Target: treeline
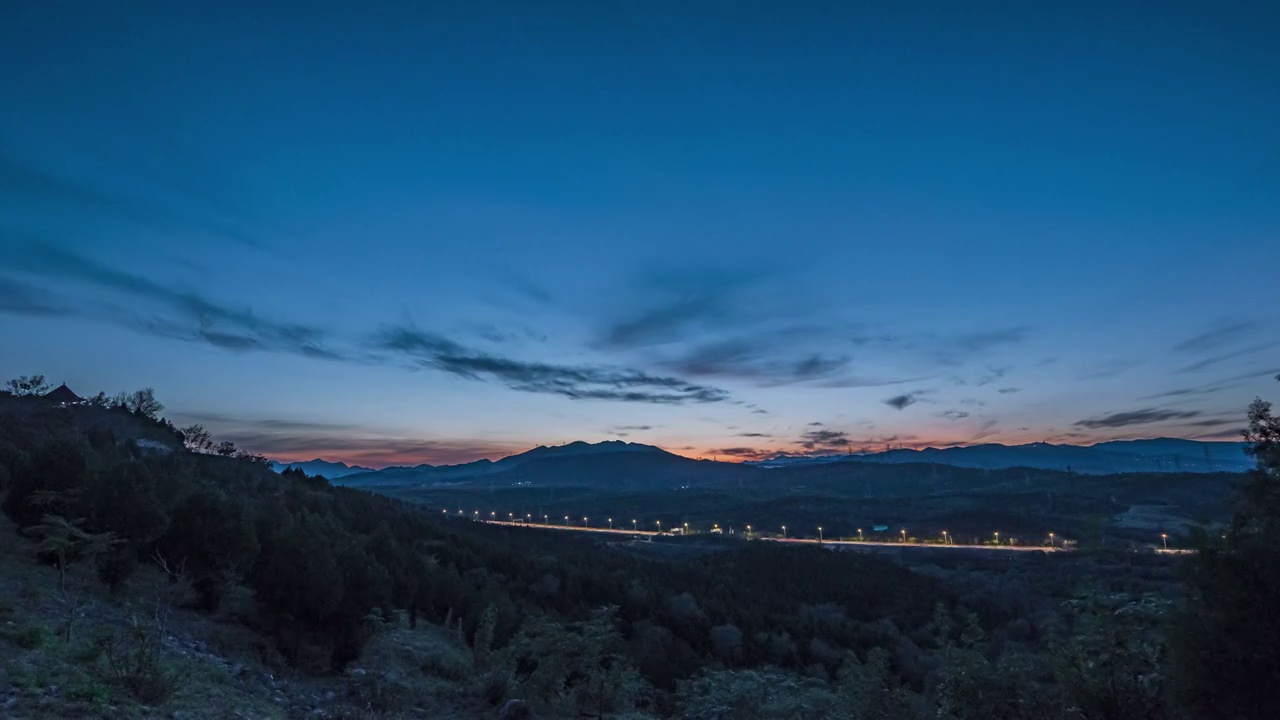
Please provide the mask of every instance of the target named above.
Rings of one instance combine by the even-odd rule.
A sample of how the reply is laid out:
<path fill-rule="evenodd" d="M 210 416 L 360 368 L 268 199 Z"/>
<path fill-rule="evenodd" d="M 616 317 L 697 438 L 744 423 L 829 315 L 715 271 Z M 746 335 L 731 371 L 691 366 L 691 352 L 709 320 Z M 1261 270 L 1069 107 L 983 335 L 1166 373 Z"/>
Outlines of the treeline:
<path fill-rule="evenodd" d="M 312 670 L 339 669 L 357 658 L 368 639 L 389 623 L 433 622 L 472 648 L 475 674 L 493 703 L 518 695 L 551 716 L 635 712 L 701 718 L 1079 717 L 1094 718 L 1172 717 L 1187 706 L 1199 717 L 1260 717 L 1275 707 L 1276 651 L 1276 622 L 1266 603 L 1279 600 L 1280 492 L 1276 492 L 1276 429 L 1268 408 L 1255 407 L 1254 425 L 1264 466 L 1242 498 L 1238 520 L 1189 564 L 1189 603 L 1175 613 L 1159 599 L 1086 592 L 1048 619 L 1023 617 L 986 594 L 964 591 L 872 556 L 752 543 L 684 560 L 648 560 L 565 534 L 489 526 L 440 516 L 383 496 L 342 488 L 295 470 L 277 474 L 259 459 L 197 440 L 154 415 L 120 406 L 55 407 L 34 397 L 0 397 L 0 487 L 3 509 L 21 528 L 42 536 L 41 551 L 56 566 L 91 565 L 106 587 L 120 587 L 144 561 L 191 580 L 198 608 L 214 613 L 239 585 L 250 589 L 256 610 L 244 620 L 271 638 L 290 663 Z M 1232 715 L 1214 713 L 1215 687 L 1231 687 Z M 1221 678 L 1198 657 L 1228 664 L 1238 676 Z"/>

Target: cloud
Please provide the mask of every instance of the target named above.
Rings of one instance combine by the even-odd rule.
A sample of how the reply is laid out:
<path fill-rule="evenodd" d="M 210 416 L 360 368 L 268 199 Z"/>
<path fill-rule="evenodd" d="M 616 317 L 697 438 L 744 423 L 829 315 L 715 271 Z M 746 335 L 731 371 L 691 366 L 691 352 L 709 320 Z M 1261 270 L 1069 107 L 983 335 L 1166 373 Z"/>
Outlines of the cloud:
<path fill-rule="evenodd" d="M 914 391 L 909 393 L 894 396 L 883 401 L 887 405 L 896 409 L 902 410 L 909 406 L 918 402 L 921 396 L 928 394 L 928 391 Z"/>
<path fill-rule="evenodd" d="M 1115 359 L 1098 364 L 1091 370 L 1077 377 L 1078 380 L 1103 379 L 1116 376 L 1140 364 L 1135 361 Z"/>
<path fill-rule="evenodd" d="M 1165 409 L 1149 409 L 1138 410 L 1114 413 L 1094 418 L 1077 421 L 1074 425 L 1091 429 L 1114 428 L 1192 418 L 1201 415 L 1201 411 L 1180 411 Z"/>
<path fill-rule="evenodd" d="M 1248 355 L 1256 353 L 1275 347 L 1280 346 L 1280 342 L 1269 342 L 1266 343 L 1238 349 L 1231 352 L 1203 359 L 1179 369 L 1177 373 L 1192 373 L 1203 369 Z"/>
<path fill-rule="evenodd" d="M 798 357 L 779 357 L 770 349 L 779 346 L 767 334 L 752 339 L 738 338 L 721 340 L 696 346 L 661 363 L 664 368 L 688 377 L 749 380 L 765 387 L 818 381 L 845 382 L 850 378 L 836 377 L 849 365 L 850 357 L 830 357 L 817 354 L 805 354 Z"/>
<path fill-rule="evenodd" d="M 775 453 L 771 451 L 745 447 L 731 447 L 725 448 L 714 449 L 708 452 L 713 455 L 722 455 L 752 460 L 764 459 L 769 457 Z"/>
<path fill-rule="evenodd" d="M 738 437 L 761 438 L 769 438 L 774 436 L 768 433 L 754 432 L 743 432 L 736 435 Z"/>
<path fill-rule="evenodd" d="M 165 231 L 193 230 L 231 240 L 246 246 L 260 249 L 266 246 L 264 242 L 246 233 L 233 223 L 205 214 L 183 211 L 175 202 L 144 202 L 100 189 L 88 182 L 70 178 L 37 166 L 0 149 L 0 190 L 30 203 L 51 203 L 85 212 L 96 213 L 103 218 L 158 228 Z"/>
<path fill-rule="evenodd" d="M 969 412 L 957 410 L 947 410 L 937 414 L 937 416 L 943 418 L 954 421 L 966 418 L 970 416 Z"/>
<path fill-rule="evenodd" d="M 48 316 L 73 314 L 69 309 L 56 302 L 49 293 L 21 282 L 0 276 L 0 312 L 20 315 L 37 316 Z"/>
<path fill-rule="evenodd" d="M 1241 427 L 1236 429 L 1220 431 L 1194 436 L 1198 439 L 1224 439 L 1231 438 L 1239 440 L 1243 440 L 1246 428 Z"/>
<path fill-rule="evenodd" d="M 728 394 L 724 390 L 671 377 L 653 375 L 635 370 L 602 366 L 569 366 L 499 357 L 471 350 L 445 338 L 405 326 L 388 326 L 379 331 L 369 346 L 374 353 L 390 353 L 406 359 L 415 366 L 435 369 L 472 380 L 493 380 L 517 391 L 560 395 L 574 399 L 594 399 L 663 404 L 710 403 L 728 400 Z"/>
<path fill-rule="evenodd" d="M 1004 388 L 1001 388 L 997 391 L 1001 394 L 1011 394 L 1020 392 L 1022 388 L 1014 387 L 1008 387 Z"/>
<path fill-rule="evenodd" d="M 339 359 L 338 353 L 325 347 L 325 333 L 318 328 L 306 325 L 275 322 L 256 315 L 250 310 L 232 309 L 192 292 L 177 291 L 149 278 L 116 269 L 87 257 L 29 237 L 8 255 L 9 267 L 15 271 L 59 281 L 70 281 L 156 303 L 167 315 L 143 314 L 118 309 L 99 303 L 77 313 L 100 320 L 165 337 L 190 342 L 201 342 L 232 351 L 267 350 L 289 352 L 315 358 Z"/>
<path fill-rule="evenodd" d="M 724 325 L 732 318 L 739 318 L 748 304 L 734 301 L 762 274 L 746 272 L 688 272 L 664 270 L 641 281 L 635 291 L 640 301 L 633 307 L 621 311 L 604 323 L 598 343 L 602 347 L 628 349 L 665 344 L 683 340 L 692 333 Z"/>
<path fill-rule="evenodd" d="M 800 446 L 808 449 L 844 447 L 850 444 L 850 440 L 845 432 L 821 429 L 804 432 L 799 441 Z"/>
<path fill-rule="evenodd" d="M 1201 385 L 1176 389 L 1150 395 L 1138 397 L 1137 400 L 1145 400 L 1160 399 L 1172 397 L 1186 397 L 1212 394 L 1222 390 L 1240 386 L 1259 377 L 1280 373 L 1280 368 L 1265 370 L 1256 370 L 1231 376 Z"/>
<path fill-rule="evenodd" d="M 974 385 L 979 387 L 991 384 L 1004 377 L 1012 368 L 1007 366 L 1003 367 L 994 367 L 988 366 L 986 374 L 979 377 L 974 381 Z"/>
<path fill-rule="evenodd" d="M 997 420 L 992 419 L 982 422 L 968 441 L 975 442 L 993 435 L 998 424 Z"/>
<path fill-rule="evenodd" d="M 1203 352 L 1220 348 L 1230 345 L 1256 334 L 1262 327 L 1261 323 L 1254 321 L 1245 321 L 1226 324 L 1195 335 L 1173 346 L 1173 351 L 1193 353 Z"/>
<path fill-rule="evenodd" d="M 980 352 L 1004 345 L 1017 344 L 1025 342 L 1029 336 L 1030 328 L 1021 326 L 996 330 L 968 333 L 955 338 L 952 344 L 955 349 L 971 352 Z"/>
<path fill-rule="evenodd" d="M 1215 427 L 1227 425 L 1240 425 L 1239 418 L 1228 419 L 1224 418 L 1222 419 L 1208 419 L 1182 424 L 1181 427 Z"/>

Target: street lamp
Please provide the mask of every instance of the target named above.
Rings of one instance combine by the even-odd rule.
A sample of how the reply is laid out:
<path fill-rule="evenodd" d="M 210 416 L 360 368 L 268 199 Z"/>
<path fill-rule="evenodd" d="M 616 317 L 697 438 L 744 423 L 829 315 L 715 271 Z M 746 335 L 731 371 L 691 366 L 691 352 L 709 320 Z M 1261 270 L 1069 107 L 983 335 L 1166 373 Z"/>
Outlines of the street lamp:
<path fill-rule="evenodd" d="M 509 520 L 509 522 L 513 522 L 514 520 L 513 513 L 508 512 Z"/>
<path fill-rule="evenodd" d="M 786 539 L 786 526 L 782 524 L 781 528 L 783 532 L 783 538 Z"/>
<path fill-rule="evenodd" d="M 994 533 L 995 540 L 995 544 L 999 547 L 999 533 L 998 531 Z"/>
<path fill-rule="evenodd" d="M 544 514 L 543 517 L 544 521 L 544 525 L 549 525 L 548 516 L 549 515 Z"/>
<path fill-rule="evenodd" d="M 901 532 L 900 533 L 902 538 L 902 542 L 905 544 L 907 541 L 907 537 L 905 528 L 904 528 L 899 531 Z"/>
<path fill-rule="evenodd" d="M 638 529 L 637 520 L 633 519 L 633 531 L 638 531 Z"/>
<path fill-rule="evenodd" d="M 750 537 L 752 530 L 751 526 L 747 524 L 746 528 L 748 537 Z"/>
<path fill-rule="evenodd" d="M 658 530 L 659 535 L 661 532 L 661 522 L 659 519 L 656 523 Z"/>
<path fill-rule="evenodd" d="M 1052 532 L 1048 533 L 1051 547 L 1056 547 L 1055 540 L 1055 534 Z"/>
<path fill-rule="evenodd" d="M 862 528 L 858 528 L 857 530 L 859 537 L 859 541 L 861 541 L 864 539 L 863 536 L 863 532 Z"/>
<path fill-rule="evenodd" d="M 686 521 L 683 525 L 684 534 L 687 535 L 689 534 L 689 525 Z"/>
<path fill-rule="evenodd" d="M 585 515 L 583 518 L 584 528 L 588 527 L 588 519 Z"/>
<path fill-rule="evenodd" d="M 949 544 L 948 539 L 948 532 L 944 530 L 943 532 L 942 530 L 943 542 L 944 546 L 945 545 Z"/>
<path fill-rule="evenodd" d="M 819 538 L 819 543 L 820 545 L 823 541 L 823 528 L 820 526 L 818 526 Z"/>
<path fill-rule="evenodd" d="M 611 530 L 613 529 L 612 522 L 612 518 L 608 518 L 609 529 Z"/>
<path fill-rule="evenodd" d="M 569 525 L 569 516 L 564 516 L 564 518 L 565 526 L 568 527 Z"/>
<path fill-rule="evenodd" d="M 1168 549 L 1167 542 L 1167 537 L 1168 537 L 1166 533 L 1162 533 L 1161 536 L 1164 549 L 1166 550 Z"/>

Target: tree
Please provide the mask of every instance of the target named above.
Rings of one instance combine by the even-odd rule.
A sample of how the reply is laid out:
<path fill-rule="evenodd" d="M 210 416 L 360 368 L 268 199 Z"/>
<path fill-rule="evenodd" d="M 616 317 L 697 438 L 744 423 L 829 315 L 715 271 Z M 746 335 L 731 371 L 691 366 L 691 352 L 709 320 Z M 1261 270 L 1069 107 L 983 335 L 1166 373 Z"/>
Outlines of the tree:
<path fill-rule="evenodd" d="M 36 375 L 30 376 L 23 376 L 7 381 L 6 386 L 10 394 L 21 397 L 30 396 L 38 396 L 46 394 L 50 389 L 48 384 L 44 375 Z"/>
<path fill-rule="evenodd" d="M 203 425 L 195 424 L 180 431 L 183 437 L 183 442 L 186 449 L 192 452 L 203 454 L 207 454 L 212 452 L 214 445 L 211 434 Z"/>
<path fill-rule="evenodd" d="M 164 405 L 156 399 L 153 389 L 148 387 L 129 394 L 124 403 L 128 410 L 136 414 L 153 420 L 157 419 L 160 412 L 164 410 Z"/>
<path fill-rule="evenodd" d="M 65 630 L 65 640 L 68 644 L 72 638 L 72 631 L 79 605 L 79 593 L 67 584 L 69 565 L 75 560 L 93 558 L 109 550 L 117 541 L 111 533 L 91 534 L 80 528 L 83 520 L 70 521 L 60 515 L 47 514 L 39 525 L 26 528 L 24 532 L 41 538 L 36 550 L 38 554 L 52 556 L 55 560 L 60 574 L 60 589 L 68 615 Z"/>
<path fill-rule="evenodd" d="M 1152 596 L 1135 599 L 1125 594 L 1109 595 L 1088 590 L 1066 604 L 1069 626 L 1064 640 L 1054 653 L 1055 675 L 1067 706 L 1082 720 L 1154 720 L 1165 717 L 1165 662 L 1164 623 L 1169 603 Z"/>
<path fill-rule="evenodd" d="M 1201 718 L 1280 718 L 1280 612 L 1280 503 L 1280 418 L 1273 414 L 1270 403 L 1257 398 L 1249 408 L 1248 451 L 1257 461 L 1257 468 L 1238 492 L 1235 514 L 1227 527 L 1219 532 L 1199 531 L 1192 540 L 1198 552 L 1186 558 L 1183 569 L 1185 600 L 1175 623 L 1174 641 L 1176 686 L 1191 715 Z"/>

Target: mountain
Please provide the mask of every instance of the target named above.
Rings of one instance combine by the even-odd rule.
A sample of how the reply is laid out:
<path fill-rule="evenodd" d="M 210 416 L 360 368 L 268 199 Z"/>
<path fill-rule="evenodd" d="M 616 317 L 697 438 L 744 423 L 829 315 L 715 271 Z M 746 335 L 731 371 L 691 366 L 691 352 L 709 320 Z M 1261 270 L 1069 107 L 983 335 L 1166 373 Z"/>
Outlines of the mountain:
<path fill-rule="evenodd" d="M 1244 453 L 1245 444 L 1237 442 L 1203 442 L 1172 438 L 1158 438 L 1145 440 L 1113 441 L 1084 446 L 1038 443 L 1010 446 L 996 443 L 962 447 L 888 450 L 878 453 L 808 457 L 782 456 L 752 463 L 758 467 L 777 468 L 848 462 L 907 463 L 936 463 L 954 466 L 991 469 L 1017 467 L 1074 471 L 1087 474 L 1104 474 L 1146 472 L 1239 472 L 1251 469 L 1255 462 Z"/>
<path fill-rule="evenodd" d="M 283 461 L 273 461 L 272 467 L 277 472 L 282 472 L 287 469 L 301 469 L 309 475 L 318 476 L 323 476 L 332 480 L 359 473 L 372 472 L 370 468 L 354 465 L 350 466 L 342 462 L 334 462 L 317 459 L 307 461 L 289 462 Z"/>
<path fill-rule="evenodd" d="M 577 441 L 559 446 L 539 446 L 525 452 L 503 458 L 495 462 L 485 459 L 456 465 L 434 466 L 426 464 L 409 467 L 392 467 L 381 470 L 360 472 L 343 477 L 341 485 L 396 485 L 453 482 L 502 474 L 504 482 L 532 482 L 530 473 L 512 473 L 516 468 L 530 464 L 543 464 L 560 460 L 569 460 L 562 471 L 568 471 L 568 476 L 578 476 L 568 467 L 576 465 L 644 465 L 643 461 L 658 457 L 687 461 L 689 459 L 674 455 L 654 446 L 620 441 L 607 441 L 596 443 Z M 602 463 L 592 462 L 592 458 L 606 456 L 610 458 Z"/>

